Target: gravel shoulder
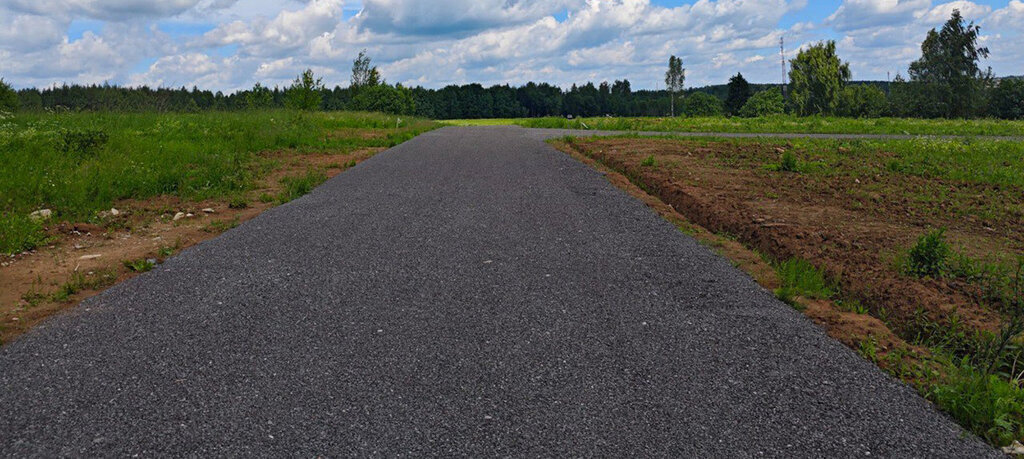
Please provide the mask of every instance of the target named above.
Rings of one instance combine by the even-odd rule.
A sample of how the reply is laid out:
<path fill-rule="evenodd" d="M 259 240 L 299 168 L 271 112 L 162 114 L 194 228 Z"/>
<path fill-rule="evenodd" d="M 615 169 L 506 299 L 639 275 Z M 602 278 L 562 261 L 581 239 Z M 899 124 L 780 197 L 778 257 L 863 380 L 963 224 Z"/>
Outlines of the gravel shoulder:
<path fill-rule="evenodd" d="M 0 456 L 189 455 L 310 456 L 314 455 L 789 456 L 1000 457 L 913 392 L 834 340 L 731 265 L 604 180 L 600 174 L 539 140 L 560 133 L 500 127 L 439 129 L 374 156 L 299 199 L 270 210 L 220 236 L 188 249 L 150 272 L 116 286 L 0 348 Z"/>

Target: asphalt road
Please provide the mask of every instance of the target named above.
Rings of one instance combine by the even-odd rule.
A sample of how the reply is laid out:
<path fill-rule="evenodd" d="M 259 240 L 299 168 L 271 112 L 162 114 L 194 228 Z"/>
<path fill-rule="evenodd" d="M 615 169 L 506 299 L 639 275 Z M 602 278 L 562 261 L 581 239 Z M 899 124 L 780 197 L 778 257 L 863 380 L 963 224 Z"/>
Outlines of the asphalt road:
<path fill-rule="evenodd" d="M 0 455 L 7 456 L 310 456 L 429 455 L 502 456 L 585 456 L 964 457 L 999 456 L 917 395 L 835 341 L 740 272 L 589 169 L 537 140 L 547 134 L 516 128 L 446 128 L 426 134 L 364 162 L 305 196 L 188 250 L 148 273 L 116 286 L 0 349 Z"/>

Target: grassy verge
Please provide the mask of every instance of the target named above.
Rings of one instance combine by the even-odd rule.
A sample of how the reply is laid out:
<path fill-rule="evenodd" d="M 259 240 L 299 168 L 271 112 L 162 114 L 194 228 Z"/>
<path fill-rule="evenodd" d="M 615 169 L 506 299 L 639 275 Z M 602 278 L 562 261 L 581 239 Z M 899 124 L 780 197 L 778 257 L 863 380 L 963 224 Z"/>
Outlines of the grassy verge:
<path fill-rule="evenodd" d="M 863 119 L 828 117 L 771 116 L 758 118 L 694 117 L 659 118 L 655 117 L 642 117 L 632 118 L 620 117 L 610 118 L 606 117 L 571 119 L 558 117 L 511 119 L 458 120 L 444 121 L 448 124 L 464 126 L 516 125 L 535 128 L 580 129 L 632 131 L 746 133 L 797 133 L 854 134 L 962 135 L 966 136 L 985 135 L 1012 136 L 1024 136 L 1024 122 L 999 120 L 936 120 L 891 118 Z"/>
<path fill-rule="evenodd" d="M 967 429 L 999 447 L 1024 438 L 1024 260 L 1024 147 L 1018 142 L 969 139 L 955 140 L 859 141 L 626 137 L 566 138 L 553 141 L 559 148 L 616 172 L 660 202 L 659 213 L 676 212 L 689 220 L 689 234 L 726 234 L 747 248 L 747 256 L 735 250 L 723 252 L 784 301 L 802 311 L 855 351 L 918 389 L 920 393 L 956 418 Z M 751 269 L 750 252 L 759 254 L 771 266 L 772 276 Z"/>
<path fill-rule="evenodd" d="M 46 242 L 43 226 L 28 217 L 38 209 L 51 209 L 54 221 L 95 222 L 97 213 L 110 208 L 118 200 L 148 198 L 163 195 L 198 200 L 236 195 L 252 189 L 254 182 L 271 168 L 258 153 L 283 150 L 295 153 L 347 153 L 358 149 L 394 146 L 438 125 L 426 120 L 404 119 L 398 128 L 394 116 L 365 113 L 313 113 L 277 110 L 256 112 L 218 112 L 191 114 L 123 113 L 18 114 L 0 122 L 0 177 L 0 243 L 0 253 L 18 253 Z"/>

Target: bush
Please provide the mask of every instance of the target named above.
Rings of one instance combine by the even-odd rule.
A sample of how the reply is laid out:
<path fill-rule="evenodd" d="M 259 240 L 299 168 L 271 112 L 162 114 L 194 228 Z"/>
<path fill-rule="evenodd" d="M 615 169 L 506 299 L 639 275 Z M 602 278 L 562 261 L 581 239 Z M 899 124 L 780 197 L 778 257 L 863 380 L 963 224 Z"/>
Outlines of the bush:
<path fill-rule="evenodd" d="M 920 237 L 915 245 L 908 251 L 904 269 L 906 273 L 919 277 L 931 277 L 936 278 L 942 276 L 946 269 L 951 250 L 945 240 L 943 228 L 930 232 Z"/>
<path fill-rule="evenodd" d="M 778 166 L 777 170 L 783 172 L 797 172 L 799 166 L 798 161 L 795 155 L 791 152 L 787 151 L 782 154 L 780 162 Z"/>
<path fill-rule="evenodd" d="M 400 115 L 412 115 L 415 111 L 415 102 L 410 90 L 399 85 L 394 86 L 379 84 L 380 85 L 362 87 L 352 100 L 349 106 L 350 110 L 379 112 Z"/>
<path fill-rule="evenodd" d="M 741 109 L 739 114 L 743 117 L 760 117 L 781 114 L 785 112 L 785 104 L 780 90 L 775 88 L 755 93 Z"/>
<path fill-rule="evenodd" d="M 873 85 L 852 85 L 844 88 L 841 97 L 838 113 L 841 116 L 861 118 L 876 118 L 884 116 L 888 113 L 889 109 L 888 101 L 885 92 Z"/>
<path fill-rule="evenodd" d="M 77 156 L 80 160 L 90 156 L 95 156 L 98 152 L 109 140 L 109 137 L 104 131 L 92 129 L 80 130 L 75 130 L 61 129 L 59 133 L 57 141 L 57 150 L 63 153 Z"/>
<path fill-rule="evenodd" d="M 696 92 L 684 98 L 683 102 L 682 113 L 691 117 L 702 117 L 721 116 L 724 112 L 724 104 L 718 97 L 702 92 Z"/>
<path fill-rule="evenodd" d="M 13 89 L 13 88 L 2 79 L 0 79 L 0 112 L 6 111 L 8 112 L 12 112 L 18 109 L 20 105 L 18 94 Z"/>

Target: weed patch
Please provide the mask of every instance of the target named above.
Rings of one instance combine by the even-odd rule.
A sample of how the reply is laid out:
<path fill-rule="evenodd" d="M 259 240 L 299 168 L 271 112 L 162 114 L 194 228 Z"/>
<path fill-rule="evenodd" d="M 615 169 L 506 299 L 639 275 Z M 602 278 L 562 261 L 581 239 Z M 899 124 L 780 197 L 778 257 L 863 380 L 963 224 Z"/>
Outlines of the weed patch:
<path fill-rule="evenodd" d="M 278 196 L 277 201 L 282 204 L 289 202 L 311 192 L 315 188 L 327 180 L 327 176 L 321 171 L 310 170 L 302 175 L 283 177 L 280 181 L 284 188 Z"/>
<path fill-rule="evenodd" d="M 780 288 L 776 290 L 776 294 L 779 299 L 793 306 L 796 296 L 810 299 L 830 299 L 835 292 L 826 279 L 825 275 L 808 261 L 802 259 L 794 258 L 775 265 L 781 284 Z"/>
<path fill-rule="evenodd" d="M 909 249 L 904 264 L 903 270 L 908 274 L 918 277 L 926 277 L 939 278 L 946 272 L 948 260 L 951 252 L 949 245 L 945 240 L 945 230 L 939 229 L 930 232 L 920 237 L 915 245 Z"/>
<path fill-rule="evenodd" d="M 139 273 L 147 272 L 151 270 L 155 267 L 155 261 L 148 259 L 139 259 L 135 260 L 128 260 L 124 262 L 124 266 L 130 270 L 134 272 Z"/>
<path fill-rule="evenodd" d="M 42 225 L 25 216 L 18 215 L 11 213 L 0 213 L 0 254 L 12 254 L 34 249 L 49 242 L 50 238 L 44 233 Z"/>

